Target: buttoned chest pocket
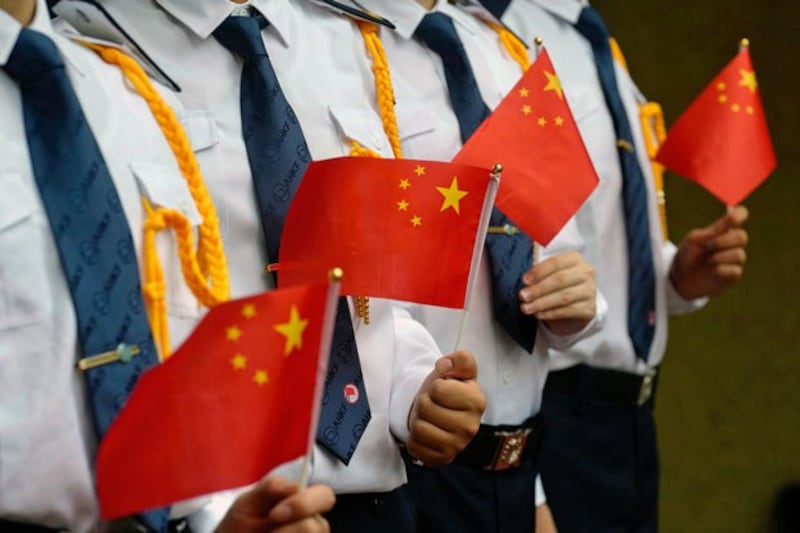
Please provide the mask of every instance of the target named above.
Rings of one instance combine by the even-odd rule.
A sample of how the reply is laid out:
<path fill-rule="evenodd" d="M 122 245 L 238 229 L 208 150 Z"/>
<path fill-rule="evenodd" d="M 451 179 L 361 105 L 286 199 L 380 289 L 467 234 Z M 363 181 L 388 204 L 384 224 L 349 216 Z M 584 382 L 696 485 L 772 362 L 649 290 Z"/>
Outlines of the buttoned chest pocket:
<path fill-rule="evenodd" d="M 345 155 L 349 155 L 351 151 L 357 144 L 374 152 L 383 157 L 392 157 L 393 153 L 382 124 L 381 119 L 370 110 L 349 108 L 333 104 L 329 104 L 328 108 L 345 145 Z"/>
<path fill-rule="evenodd" d="M 135 177 L 141 193 L 156 208 L 164 208 L 177 211 L 187 218 L 195 230 L 201 222 L 202 218 L 196 207 L 186 182 L 176 166 L 164 164 L 138 162 L 129 165 Z M 156 239 L 156 248 L 163 270 L 166 283 L 168 313 L 175 317 L 194 318 L 199 317 L 200 307 L 196 299 L 187 286 L 183 276 L 178 250 L 178 240 L 174 231 L 167 229 L 159 233 Z"/>
<path fill-rule="evenodd" d="M 47 266 L 59 268 L 57 251 L 51 235 L 49 226 L 33 184 L 26 184 L 17 171 L 0 171 L 0 246 L 0 331 L 27 325 L 41 321 L 44 315 L 48 289 Z"/>

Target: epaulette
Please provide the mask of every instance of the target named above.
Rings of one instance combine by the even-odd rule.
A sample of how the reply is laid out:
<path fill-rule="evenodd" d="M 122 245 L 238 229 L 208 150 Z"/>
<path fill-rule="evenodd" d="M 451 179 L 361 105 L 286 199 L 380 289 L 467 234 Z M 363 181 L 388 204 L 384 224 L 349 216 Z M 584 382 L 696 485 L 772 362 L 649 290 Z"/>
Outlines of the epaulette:
<path fill-rule="evenodd" d="M 156 64 L 144 50 L 130 35 L 110 14 L 104 7 L 95 0 L 62 0 L 53 6 L 53 11 L 71 27 L 73 31 L 66 28 L 60 32 L 69 39 L 90 44 L 101 44 L 119 49 L 137 61 L 151 79 L 170 88 L 174 91 L 180 92 L 180 87 L 165 71 Z"/>
<path fill-rule="evenodd" d="M 340 1 L 334 0 L 310 0 L 311 2 L 324 8 L 328 9 L 352 19 L 366 21 L 385 26 L 391 29 L 395 29 L 394 24 L 387 19 L 376 14 L 363 9 L 353 0 L 344 0 Z"/>

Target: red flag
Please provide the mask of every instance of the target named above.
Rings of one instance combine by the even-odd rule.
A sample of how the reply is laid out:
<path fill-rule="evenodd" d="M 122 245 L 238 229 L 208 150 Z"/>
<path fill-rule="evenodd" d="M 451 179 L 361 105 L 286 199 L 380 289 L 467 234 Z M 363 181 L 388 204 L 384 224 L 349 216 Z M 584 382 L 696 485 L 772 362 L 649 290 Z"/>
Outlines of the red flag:
<path fill-rule="evenodd" d="M 751 193 L 776 168 L 776 160 L 748 48 L 744 47 L 737 55 L 699 95 L 673 125 L 656 158 L 664 166 L 702 185 L 727 205 L 736 205 Z"/>
<path fill-rule="evenodd" d="M 546 51 L 542 50 L 538 57 L 515 86 L 466 143 L 454 160 L 459 163 L 485 166 L 500 163 L 504 166 L 503 184 L 497 194 L 496 205 L 526 233 L 538 243 L 546 246 L 587 199 L 598 183 L 598 178 L 569 108 L 558 77 Z"/>
<path fill-rule="evenodd" d="M 457 308 L 464 306 L 472 266 L 482 246 L 488 220 L 495 187 L 488 170 L 442 162 L 364 158 L 340 158 L 311 162 L 287 213 L 281 241 L 278 281 L 281 287 L 316 279 L 330 268 L 341 267 L 345 274 L 342 284 L 342 294 L 381 297 Z"/>
<path fill-rule="evenodd" d="M 337 287 L 321 283 L 275 291 L 218 305 L 210 310 L 184 344 L 162 365 L 144 374 L 125 406 L 101 442 L 96 463 L 97 490 L 103 517 L 107 519 L 126 515 L 208 493 L 254 483 L 275 466 L 306 454 L 313 436 L 310 432 L 318 410 L 318 383 L 322 383 L 326 364 Z"/>

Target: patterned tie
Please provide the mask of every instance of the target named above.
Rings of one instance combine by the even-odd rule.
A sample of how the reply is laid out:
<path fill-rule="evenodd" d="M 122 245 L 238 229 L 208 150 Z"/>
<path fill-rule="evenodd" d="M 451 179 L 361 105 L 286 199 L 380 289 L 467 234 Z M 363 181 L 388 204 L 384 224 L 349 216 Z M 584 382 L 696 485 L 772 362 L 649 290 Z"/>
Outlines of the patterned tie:
<path fill-rule="evenodd" d="M 46 35 L 22 28 L 10 58 L 3 68 L 20 85 L 27 142 L 36 182 L 58 250 L 62 268 L 68 283 L 77 319 L 79 356 L 90 356 L 113 350 L 121 343 L 138 347 L 140 353 L 127 362 L 116 361 L 86 371 L 90 401 L 98 434 L 103 435 L 123 405 L 143 371 L 159 362 L 142 300 L 137 259 L 128 224 L 108 169 L 65 70 L 64 64 L 54 43 Z M 138 518 L 153 531 L 164 531 L 167 525 L 168 509 L 158 509 L 142 515 Z"/>
<path fill-rule="evenodd" d="M 456 31 L 453 21 L 445 14 L 435 12 L 426 14 L 413 36 L 442 58 L 451 104 L 458 120 L 462 143 L 466 141 L 490 113 L 481 96 L 467 53 Z M 501 234 L 491 234 L 487 236 L 486 245 L 493 277 L 493 303 L 494 317 L 517 343 L 529 352 L 533 351 L 536 336 L 537 322 L 535 317 L 523 314 L 520 310 L 519 291 L 523 287 L 522 277 L 532 265 L 532 241 L 520 232 L 513 235 Z M 495 207 L 489 223 L 493 226 L 508 227 L 512 225 L 508 218 Z"/>
<path fill-rule="evenodd" d="M 501 19 L 506 10 L 510 4 L 511 0 L 481 0 L 480 4 L 481 3 L 485 9 L 498 19 Z"/>
<path fill-rule="evenodd" d="M 269 257 L 272 261 L 278 257 L 279 243 L 285 215 L 310 159 L 303 133 L 295 114 L 283 93 L 262 39 L 261 32 L 269 23 L 258 13 L 253 16 L 230 16 L 214 32 L 214 37 L 226 48 L 244 61 L 241 81 L 240 104 L 243 137 L 245 142 Z M 339 303 L 331 353 L 317 435 L 317 440 L 343 462 L 348 464 L 371 417 L 349 310 L 346 299 L 342 298 Z"/>
<path fill-rule="evenodd" d="M 598 74 L 607 105 L 612 116 L 618 143 L 618 151 L 623 177 L 623 204 L 625 215 L 629 262 L 628 311 L 628 330 L 637 356 L 646 363 L 655 330 L 655 280 L 648 214 L 648 201 L 645 177 L 638 161 L 631 127 L 618 88 L 609 40 L 610 35 L 599 13 L 588 5 L 583 10 L 575 27 L 591 44 Z"/>

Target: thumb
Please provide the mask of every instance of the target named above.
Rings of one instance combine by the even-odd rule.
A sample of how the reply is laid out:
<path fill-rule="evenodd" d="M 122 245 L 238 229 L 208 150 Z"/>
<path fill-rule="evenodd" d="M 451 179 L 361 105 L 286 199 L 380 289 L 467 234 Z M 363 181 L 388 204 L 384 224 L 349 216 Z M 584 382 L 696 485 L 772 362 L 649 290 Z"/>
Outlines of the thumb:
<path fill-rule="evenodd" d="M 687 235 L 686 240 L 694 244 L 702 246 L 709 242 L 732 227 L 742 224 L 736 215 L 738 214 L 734 209 L 732 211 L 721 217 L 705 227 L 692 230 Z"/>
<path fill-rule="evenodd" d="M 460 350 L 441 358 L 437 361 L 435 367 L 440 378 L 451 378 L 461 380 L 472 380 L 477 378 L 477 372 L 478 370 L 476 358 L 469 352 Z"/>

